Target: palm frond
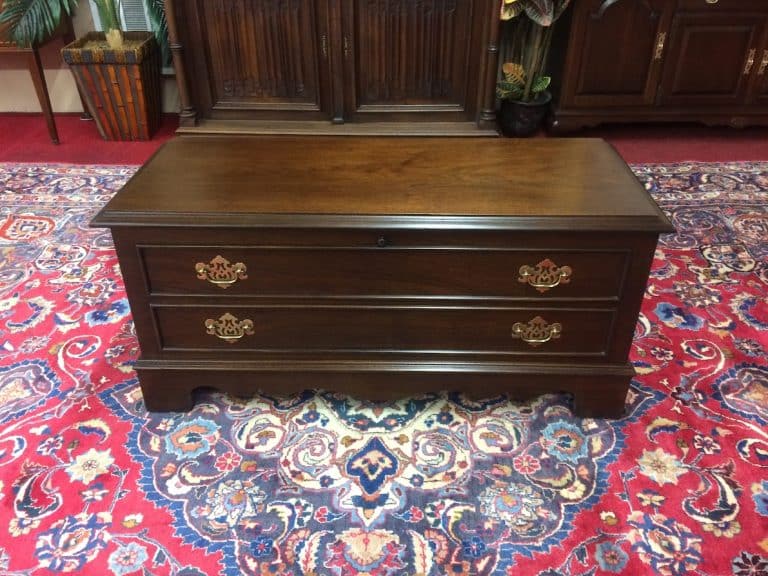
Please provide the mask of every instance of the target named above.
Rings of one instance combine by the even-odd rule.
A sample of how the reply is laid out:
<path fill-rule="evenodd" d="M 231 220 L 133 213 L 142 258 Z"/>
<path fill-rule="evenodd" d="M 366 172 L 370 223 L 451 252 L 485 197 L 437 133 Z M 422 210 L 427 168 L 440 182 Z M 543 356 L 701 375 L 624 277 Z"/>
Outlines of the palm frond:
<path fill-rule="evenodd" d="M 168 39 L 167 22 L 166 17 L 164 0 L 145 0 L 150 18 L 153 31 L 161 48 L 161 52 L 163 65 L 170 65 L 171 61 L 171 57 Z"/>
<path fill-rule="evenodd" d="M 79 0 L 4 0 L 2 13 L 0 11 L 0 22 L 10 23 L 9 36 L 19 46 L 28 46 L 42 42 L 52 35 L 59 25 L 64 14 L 70 14 Z"/>

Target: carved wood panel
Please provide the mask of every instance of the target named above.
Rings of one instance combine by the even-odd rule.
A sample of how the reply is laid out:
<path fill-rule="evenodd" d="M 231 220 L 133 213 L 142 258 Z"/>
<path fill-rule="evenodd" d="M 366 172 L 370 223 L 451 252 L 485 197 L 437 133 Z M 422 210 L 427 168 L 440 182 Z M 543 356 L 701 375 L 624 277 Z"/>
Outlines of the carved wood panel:
<path fill-rule="evenodd" d="M 201 90 L 207 92 L 209 115 L 216 117 L 219 111 L 225 116 L 233 111 L 239 117 L 251 111 L 320 111 L 328 108 L 326 87 L 321 77 L 327 56 L 327 34 L 325 22 L 327 11 L 324 0 L 196 0 L 190 16 L 199 27 L 197 40 L 189 40 L 196 45 L 193 66 L 197 77 L 205 76 L 200 84 Z M 207 74 L 203 75 L 199 69 L 204 61 Z"/>
<path fill-rule="evenodd" d="M 334 123 L 354 121 L 472 121 L 486 129 L 495 125 L 494 93 L 497 52 L 499 0 L 165 0 L 182 106 L 182 126 L 191 128 L 198 120 L 330 120 Z"/>
<path fill-rule="evenodd" d="M 349 108 L 357 112 L 395 112 L 417 108 L 422 111 L 463 111 L 467 109 L 470 57 L 479 60 L 473 38 L 473 8 L 474 0 L 356 0 L 349 3 L 345 12 L 345 34 L 343 42 L 344 58 L 353 62 L 354 90 Z"/>

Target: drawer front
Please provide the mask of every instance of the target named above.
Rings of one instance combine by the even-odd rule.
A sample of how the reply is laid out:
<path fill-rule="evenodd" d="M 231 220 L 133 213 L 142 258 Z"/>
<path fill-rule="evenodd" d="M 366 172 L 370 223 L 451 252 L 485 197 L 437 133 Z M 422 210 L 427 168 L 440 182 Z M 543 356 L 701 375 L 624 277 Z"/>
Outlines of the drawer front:
<path fill-rule="evenodd" d="M 161 350 L 272 351 L 339 351 L 392 352 L 399 351 L 475 353 L 530 355 L 574 355 L 605 356 L 614 320 L 614 309 L 533 308 L 407 307 L 342 307 L 292 306 L 270 307 L 240 306 L 176 306 L 152 305 Z"/>
<path fill-rule="evenodd" d="M 148 289 L 151 294 L 177 294 L 328 297 L 340 296 L 351 297 L 399 296 L 418 297 L 444 296 L 534 298 L 615 298 L 619 296 L 628 258 L 628 251 L 591 250 L 587 251 L 446 248 L 370 248 L 244 247 L 180 247 L 144 246 L 139 249 L 144 265 Z"/>

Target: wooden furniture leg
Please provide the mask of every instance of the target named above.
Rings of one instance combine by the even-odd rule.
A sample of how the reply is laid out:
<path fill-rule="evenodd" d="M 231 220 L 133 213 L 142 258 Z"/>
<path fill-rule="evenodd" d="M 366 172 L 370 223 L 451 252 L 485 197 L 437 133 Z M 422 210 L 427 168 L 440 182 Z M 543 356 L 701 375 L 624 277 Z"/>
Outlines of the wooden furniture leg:
<path fill-rule="evenodd" d="M 29 52 L 28 64 L 29 68 L 40 105 L 47 124 L 49 134 L 51 139 L 54 144 L 59 144 L 59 139 L 51 105 L 43 68 L 39 53 L 37 48 L 32 48 Z"/>

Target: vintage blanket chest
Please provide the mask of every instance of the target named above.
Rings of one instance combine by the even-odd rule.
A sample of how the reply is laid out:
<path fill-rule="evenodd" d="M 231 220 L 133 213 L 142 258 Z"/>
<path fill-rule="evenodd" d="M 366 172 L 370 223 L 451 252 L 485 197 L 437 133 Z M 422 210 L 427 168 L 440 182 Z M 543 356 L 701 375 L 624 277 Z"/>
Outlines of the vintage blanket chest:
<path fill-rule="evenodd" d="M 262 391 L 281 394 L 309 388 L 329 389 L 375 400 L 458 388 L 481 398 L 504 392 L 520 397 L 560 390 L 572 392 L 580 416 L 620 416 L 633 370 L 627 359 L 658 235 L 673 230 L 666 218 L 609 144 L 596 139 L 493 139 L 312 137 L 185 137 L 166 143 L 93 220 L 92 226 L 111 228 L 142 352 L 136 368 L 148 410 L 186 410 L 192 407 L 194 389 L 209 387 L 241 395 Z"/>

